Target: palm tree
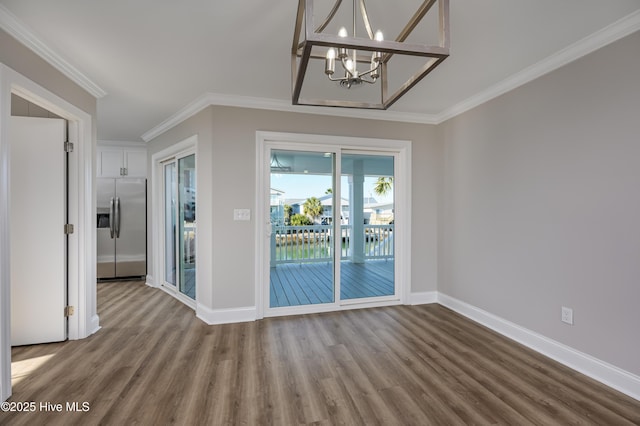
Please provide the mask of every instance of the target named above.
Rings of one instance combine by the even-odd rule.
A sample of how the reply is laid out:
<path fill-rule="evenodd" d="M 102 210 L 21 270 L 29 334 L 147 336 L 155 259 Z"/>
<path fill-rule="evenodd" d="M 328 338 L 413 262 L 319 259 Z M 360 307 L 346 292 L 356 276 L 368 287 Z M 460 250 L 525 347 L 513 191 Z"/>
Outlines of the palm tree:
<path fill-rule="evenodd" d="M 291 216 L 290 223 L 293 226 L 304 226 L 313 225 L 313 224 L 312 220 L 308 217 L 304 215 L 300 214 L 295 214 Z"/>
<path fill-rule="evenodd" d="M 304 213 L 308 216 L 313 220 L 318 217 L 322 215 L 323 211 L 323 207 L 320 200 L 315 197 L 310 197 L 304 202 L 303 207 Z"/>
<path fill-rule="evenodd" d="M 382 196 L 387 194 L 392 190 L 393 182 L 393 177 L 379 177 L 376 182 L 374 188 L 374 192 L 378 195 Z"/>
<path fill-rule="evenodd" d="M 292 206 L 288 204 L 284 204 L 284 221 L 285 225 L 289 225 L 291 221 L 291 217 L 293 212 L 293 208 Z"/>

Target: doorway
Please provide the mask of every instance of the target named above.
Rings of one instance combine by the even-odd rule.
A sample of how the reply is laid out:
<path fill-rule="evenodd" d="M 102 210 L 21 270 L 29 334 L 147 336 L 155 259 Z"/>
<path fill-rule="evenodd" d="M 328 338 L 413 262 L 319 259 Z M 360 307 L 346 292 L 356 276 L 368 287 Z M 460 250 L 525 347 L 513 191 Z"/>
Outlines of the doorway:
<path fill-rule="evenodd" d="M 272 316 L 403 303 L 408 286 L 410 223 L 408 194 L 410 190 L 410 142 L 306 135 L 258 133 L 259 171 L 259 197 L 258 216 L 262 213 L 264 220 L 258 220 L 259 236 L 257 287 L 259 316 Z"/>
<path fill-rule="evenodd" d="M 269 267 L 269 308 L 274 308 L 329 303 L 335 303 L 337 290 L 334 278 L 334 271 L 337 254 L 333 240 L 338 228 L 333 225 L 341 211 L 333 212 L 332 208 L 339 198 L 334 196 L 337 192 L 335 183 L 336 153 L 332 152 L 271 149 L 269 156 L 270 170 L 269 185 L 270 201 L 269 212 L 270 216 Z"/>
<path fill-rule="evenodd" d="M 68 290 L 66 303 L 75 309 L 67 320 L 67 338 L 73 340 L 88 337 L 99 329 L 99 320 L 96 310 L 95 255 L 95 242 L 92 231 L 95 227 L 95 217 L 92 206 L 94 202 L 92 168 L 94 154 L 92 140 L 93 131 L 91 115 L 50 92 L 39 85 L 0 63 L 0 129 L 11 129 L 11 96 L 16 95 L 49 111 L 68 122 L 68 140 L 75 148 L 68 156 L 68 184 L 70 188 L 67 215 L 67 222 L 74 225 L 74 232 L 67 237 L 67 251 L 69 267 L 67 273 Z M 11 280 L 9 275 L 10 251 L 10 236 L 15 230 L 9 212 L 11 208 L 10 201 L 9 174 L 11 159 L 9 148 L 9 131 L 3 132 L 0 136 L 0 251 L 0 400 L 6 400 L 11 394 L 11 315 L 9 291 Z M 58 229 L 62 232 L 64 226 L 60 225 Z"/>
<path fill-rule="evenodd" d="M 163 195 L 162 203 L 163 207 L 162 221 L 163 225 L 163 285 L 185 300 L 190 304 L 196 300 L 196 159 L 195 152 L 190 150 L 178 154 L 160 162 L 162 167 Z"/>

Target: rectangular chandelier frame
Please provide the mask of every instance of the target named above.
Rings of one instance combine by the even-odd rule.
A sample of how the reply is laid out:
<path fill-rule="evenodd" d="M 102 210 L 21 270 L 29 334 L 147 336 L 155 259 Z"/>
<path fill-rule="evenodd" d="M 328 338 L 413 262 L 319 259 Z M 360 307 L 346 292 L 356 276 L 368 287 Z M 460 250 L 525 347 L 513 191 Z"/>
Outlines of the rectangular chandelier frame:
<path fill-rule="evenodd" d="M 449 0 L 428 0 L 424 1 L 397 37 L 393 40 L 379 41 L 349 36 L 343 37 L 322 32 L 327 23 L 326 21 L 318 28 L 314 21 L 314 0 L 299 0 L 291 54 L 292 80 L 292 104 L 297 105 L 306 105 L 386 110 L 434 69 L 449 56 Z M 380 99 L 378 103 L 325 99 L 305 99 L 300 96 L 310 59 L 326 59 L 321 55 L 311 53 L 314 46 L 353 49 L 360 51 L 384 53 L 381 64 L 382 69 L 380 79 Z M 429 58 L 425 64 L 392 94 L 388 93 L 387 63 L 395 55 L 406 55 Z M 404 42 L 418 25 L 422 19 L 437 2 L 438 4 L 439 46 L 432 46 Z M 370 56 L 360 55 L 357 59 L 358 63 L 369 63 Z"/>

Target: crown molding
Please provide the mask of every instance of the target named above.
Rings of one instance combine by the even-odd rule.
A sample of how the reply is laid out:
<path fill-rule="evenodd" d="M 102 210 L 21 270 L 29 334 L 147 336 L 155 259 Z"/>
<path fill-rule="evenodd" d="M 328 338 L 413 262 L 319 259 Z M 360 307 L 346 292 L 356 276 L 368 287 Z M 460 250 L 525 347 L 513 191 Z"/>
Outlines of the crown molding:
<path fill-rule="evenodd" d="M 288 112 L 367 119 L 426 124 L 437 124 L 435 115 L 412 113 L 407 113 L 392 111 L 333 108 L 293 105 L 288 101 L 276 99 L 254 97 L 212 93 L 205 93 L 153 128 L 144 133 L 141 137 L 144 141 L 148 142 L 201 111 L 210 106 L 226 106 Z"/>
<path fill-rule="evenodd" d="M 204 94 L 141 136 L 144 141 L 148 142 L 209 106 L 215 105 L 323 115 L 356 118 L 436 125 L 444 122 L 561 67 L 611 43 L 640 30 L 640 9 L 600 30 L 555 53 L 539 62 L 507 78 L 496 84 L 437 114 L 407 113 L 392 111 L 318 107 L 293 105 L 288 101 L 273 99 L 210 93 Z"/>
<path fill-rule="evenodd" d="M 519 72 L 449 108 L 436 115 L 437 124 L 441 123 L 476 107 L 542 76 L 618 40 L 640 30 L 640 9 L 626 16 L 604 28 L 555 53 L 533 65 Z"/>
<path fill-rule="evenodd" d="M 198 113 L 211 105 L 208 99 L 210 95 L 209 93 L 205 93 L 196 99 L 156 126 L 144 133 L 140 138 L 147 143 L 174 127 Z"/>
<path fill-rule="evenodd" d="M 345 117 L 425 124 L 439 124 L 476 107 L 565 65 L 615 41 L 640 30 L 640 9 L 608 26 L 529 67 L 437 114 L 406 113 L 394 111 L 368 110 L 317 107 L 307 106 L 295 106 L 284 100 L 212 93 L 206 93 L 184 107 L 176 113 L 142 135 L 142 139 L 147 142 L 211 105 L 228 106 Z M 6 7 L 0 4 L 0 27 L 96 98 L 103 97 L 108 93 L 67 61 L 51 49 L 13 15 Z"/>
<path fill-rule="evenodd" d="M 145 142 L 141 141 L 127 141 L 105 140 L 100 139 L 96 141 L 98 147 L 115 147 L 120 148 L 124 147 L 137 148 L 146 148 Z"/>
<path fill-rule="evenodd" d="M 17 19 L 5 6 L 0 4 L 0 28 L 6 32 L 35 53 L 59 71 L 93 96 L 97 98 L 103 97 L 108 93 L 100 87 L 85 75 L 49 47 L 28 28 Z"/>

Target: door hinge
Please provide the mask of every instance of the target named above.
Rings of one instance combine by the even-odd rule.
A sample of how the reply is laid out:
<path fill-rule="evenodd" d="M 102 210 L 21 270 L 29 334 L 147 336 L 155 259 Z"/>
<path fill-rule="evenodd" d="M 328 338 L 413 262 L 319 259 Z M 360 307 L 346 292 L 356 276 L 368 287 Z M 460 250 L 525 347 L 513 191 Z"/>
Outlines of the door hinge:
<path fill-rule="evenodd" d="M 64 309 L 64 315 L 65 317 L 69 317 L 73 315 L 74 315 L 75 310 L 73 306 L 66 306 Z"/>
<path fill-rule="evenodd" d="M 73 234 L 74 230 L 74 225 L 72 224 L 65 224 L 64 227 L 64 234 L 67 235 Z"/>
<path fill-rule="evenodd" d="M 121 168 L 120 169 L 120 175 L 122 176 L 126 176 L 128 173 L 128 169 L 123 167 Z"/>
<path fill-rule="evenodd" d="M 70 142 L 65 142 L 64 145 L 64 151 L 68 153 L 73 152 L 74 146 L 74 144 Z"/>

